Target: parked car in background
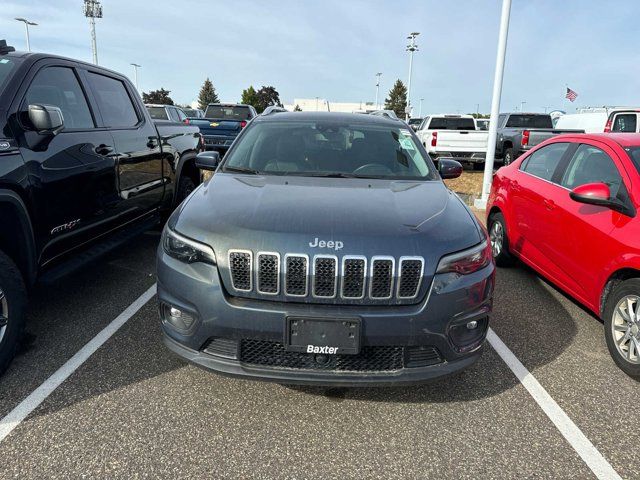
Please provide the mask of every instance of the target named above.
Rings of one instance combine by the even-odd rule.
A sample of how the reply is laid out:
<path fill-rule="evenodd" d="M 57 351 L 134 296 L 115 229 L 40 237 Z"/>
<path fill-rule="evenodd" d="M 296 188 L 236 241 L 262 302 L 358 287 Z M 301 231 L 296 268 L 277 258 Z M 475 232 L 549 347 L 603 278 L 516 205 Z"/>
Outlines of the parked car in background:
<path fill-rule="evenodd" d="M 417 131 L 418 127 L 419 127 L 423 120 L 423 118 L 421 117 L 414 117 L 409 119 L 408 124 L 414 131 Z"/>
<path fill-rule="evenodd" d="M 612 111 L 608 116 L 604 131 L 607 132 L 634 133 L 640 132 L 640 109 L 622 109 Z"/>
<path fill-rule="evenodd" d="M 199 182 L 199 171 L 195 165 L 196 154 L 203 148 L 198 128 L 165 123 L 156 127 L 135 88 L 125 76 L 92 64 L 46 54 L 17 52 L 0 40 L 0 216 L 2 223 L 0 230 L 0 372 L 4 371 L 15 354 L 25 323 L 28 290 L 38 280 L 53 281 L 157 223 Z"/>
<path fill-rule="evenodd" d="M 204 118 L 204 111 L 200 109 L 192 109 L 188 108 L 190 109 L 182 109 L 187 116 L 188 118 L 192 118 L 199 119 Z"/>
<path fill-rule="evenodd" d="M 155 104 L 146 104 L 145 106 L 148 111 L 150 116 L 154 121 L 161 122 L 165 122 L 184 123 L 187 118 L 187 116 L 182 109 L 173 105 Z"/>
<path fill-rule="evenodd" d="M 392 385 L 416 383 L 465 369 L 479 358 L 488 328 L 494 284 L 494 267 L 486 232 L 461 200 L 441 180 L 461 175 L 460 163 L 443 158 L 438 172 L 411 129 L 404 122 L 377 116 L 320 112 L 284 112 L 258 116 L 241 134 L 210 181 L 201 186 L 167 222 L 158 251 L 158 299 L 165 344 L 184 359 L 217 372 L 252 379 L 325 385 Z"/>
<path fill-rule="evenodd" d="M 555 129 L 550 115 L 538 113 L 503 113 L 499 115 L 497 130 L 496 151 L 495 155 L 497 159 L 502 159 L 504 165 L 508 165 L 521 155 L 535 146 L 552 137 L 564 133 L 584 133 L 584 130 L 578 129 Z"/>
<path fill-rule="evenodd" d="M 256 111 L 252 105 L 233 104 L 213 103 L 208 105 L 205 111 L 205 118 L 201 119 L 191 119 L 188 123 L 198 127 L 204 138 L 205 144 L 207 150 L 215 150 L 222 153 L 226 152 L 240 132 L 251 120 L 257 116 Z"/>
<path fill-rule="evenodd" d="M 488 132 L 477 130 L 474 118 L 470 115 L 439 114 L 425 117 L 416 133 L 421 142 L 431 156 L 435 159 L 442 157 L 452 157 L 459 161 L 468 163 L 473 165 L 474 169 L 481 169 L 485 161 L 488 139 Z"/>
<path fill-rule="evenodd" d="M 520 259 L 603 319 L 607 346 L 616 364 L 629 375 L 640 381 L 640 216 L 640 134 L 614 134 L 562 135 L 547 141 L 527 153 L 510 165 L 499 169 L 494 177 L 488 204 L 488 225 L 494 258 L 499 266 L 509 266 L 515 257 Z"/>
<path fill-rule="evenodd" d="M 474 120 L 476 124 L 476 129 L 479 130 L 488 131 L 489 127 L 489 119 L 478 118 Z"/>
<path fill-rule="evenodd" d="M 381 116 L 392 119 L 399 119 L 395 111 L 391 110 L 378 110 L 368 113 L 371 115 L 377 116 Z"/>

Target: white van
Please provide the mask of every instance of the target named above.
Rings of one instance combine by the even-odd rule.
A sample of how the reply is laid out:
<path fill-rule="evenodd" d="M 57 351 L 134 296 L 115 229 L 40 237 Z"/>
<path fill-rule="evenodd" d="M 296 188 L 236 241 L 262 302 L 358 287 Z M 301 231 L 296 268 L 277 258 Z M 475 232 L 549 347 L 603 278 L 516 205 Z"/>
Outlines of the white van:
<path fill-rule="evenodd" d="M 559 129 L 571 129 L 584 130 L 585 133 L 604 133 L 608 117 L 608 113 L 604 111 L 601 112 L 594 112 L 570 114 L 566 114 L 558 118 L 554 128 Z"/>
<path fill-rule="evenodd" d="M 640 132 L 640 109 L 627 109 L 610 112 L 605 128 L 604 132 L 612 132 L 635 133 Z"/>

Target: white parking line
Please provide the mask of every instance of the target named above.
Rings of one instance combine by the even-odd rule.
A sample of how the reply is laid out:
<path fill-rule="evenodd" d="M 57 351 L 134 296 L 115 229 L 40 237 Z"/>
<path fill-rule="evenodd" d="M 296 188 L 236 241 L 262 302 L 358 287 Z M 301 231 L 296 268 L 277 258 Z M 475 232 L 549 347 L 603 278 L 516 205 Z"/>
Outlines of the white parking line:
<path fill-rule="evenodd" d="M 561 408 L 542 386 L 495 333 L 491 328 L 486 336 L 490 344 L 509 367 L 536 402 L 599 480 L 621 480 L 621 477 Z"/>
<path fill-rule="evenodd" d="M 62 366 L 0 421 L 0 443 L 32 412 L 95 352 L 114 334 L 141 308 L 156 294 L 156 284 L 154 284 L 128 307 Z"/>

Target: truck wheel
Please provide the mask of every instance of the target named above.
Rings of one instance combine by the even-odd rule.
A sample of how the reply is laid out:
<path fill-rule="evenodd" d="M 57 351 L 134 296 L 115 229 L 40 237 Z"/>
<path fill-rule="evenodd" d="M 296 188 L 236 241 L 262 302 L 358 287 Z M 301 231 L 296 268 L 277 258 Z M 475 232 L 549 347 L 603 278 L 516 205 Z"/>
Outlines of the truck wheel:
<path fill-rule="evenodd" d="M 196 185 L 192 178 L 187 175 L 182 175 L 179 180 L 178 185 L 176 197 L 176 204 L 180 204 L 187 196 L 191 194 L 196 187 Z"/>
<path fill-rule="evenodd" d="M 489 218 L 488 227 L 492 253 L 497 265 L 501 267 L 507 267 L 512 266 L 514 262 L 514 258 L 509 251 L 508 246 L 508 241 L 505 220 L 501 212 L 494 212 Z"/>
<path fill-rule="evenodd" d="M 26 290 L 22 276 L 19 270 L 10 258 L 0 251 L 0 375 L 4 372 L 15 355 L 20 340 L 25 327 Z"/>
<path fill-rule="evenodd" d="M 513 162 L 514 158 L 513 148 L 508 148 L 504 150 L 503 159 L 503 165 L 505 166 L 509 165 Z"/>
<path fill-rule="evenodd" d="M 633 378 L 640 381 L 640 278 L 632 278 L 617 285 L 607 298 L 603 316 L 606 344 L 614 361 L 620 369 Z"/>

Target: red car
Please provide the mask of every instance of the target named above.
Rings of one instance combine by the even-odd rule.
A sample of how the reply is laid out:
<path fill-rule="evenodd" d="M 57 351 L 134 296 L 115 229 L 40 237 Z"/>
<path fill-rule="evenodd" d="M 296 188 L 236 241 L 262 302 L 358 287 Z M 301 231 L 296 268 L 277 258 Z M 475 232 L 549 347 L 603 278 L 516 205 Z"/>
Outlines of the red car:
<path fill-rule="evenodd" d="M 636 380 L 640 380 L 640 215 L 640 134 L 560 135 L 541 144 L 495 174 L 488 205 L 488 225 L 494 257 L 498 266 L 509 266 L 516 256 L 595 313 L 604 321 L 606 341 L 610 352 L 617 365 Z"/>

